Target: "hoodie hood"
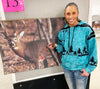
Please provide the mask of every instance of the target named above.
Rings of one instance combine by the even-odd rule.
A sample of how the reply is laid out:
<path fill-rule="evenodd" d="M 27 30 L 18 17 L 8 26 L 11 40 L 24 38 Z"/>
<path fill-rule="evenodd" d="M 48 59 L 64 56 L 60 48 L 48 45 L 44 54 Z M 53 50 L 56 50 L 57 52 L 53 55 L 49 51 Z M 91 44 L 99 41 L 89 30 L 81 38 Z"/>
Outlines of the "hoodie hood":
<path fill-rule="evenodd" d="M 79 25 L 78 26 L 83 24 L 87 24 L 86 23 L 85 21 L 79 21 L 79 23 L 75 26 Z M 68 23 L 63 27 L 65 28 L 69 26 Z"/>

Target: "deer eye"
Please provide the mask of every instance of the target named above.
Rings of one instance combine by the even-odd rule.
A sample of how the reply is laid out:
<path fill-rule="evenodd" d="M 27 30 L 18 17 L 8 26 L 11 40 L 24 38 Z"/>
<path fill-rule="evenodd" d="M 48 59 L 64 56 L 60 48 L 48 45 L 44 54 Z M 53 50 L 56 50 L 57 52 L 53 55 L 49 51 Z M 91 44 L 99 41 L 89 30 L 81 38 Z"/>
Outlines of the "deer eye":
<path fill-rule="evenodd" d="M 14 41 L 17 41 L 16 37 L 15 39 L 14 37 Z"/>

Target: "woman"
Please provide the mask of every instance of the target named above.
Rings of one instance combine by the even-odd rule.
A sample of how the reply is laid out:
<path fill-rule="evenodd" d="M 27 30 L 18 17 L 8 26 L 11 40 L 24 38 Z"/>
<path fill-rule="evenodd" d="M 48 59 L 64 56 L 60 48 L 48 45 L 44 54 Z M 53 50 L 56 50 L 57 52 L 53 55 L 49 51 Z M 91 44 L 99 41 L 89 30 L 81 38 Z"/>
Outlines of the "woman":
<path fill-rule="evenodd" d="M 97 65 L 97 55 L 96 42 L 95 35 L 93 31 L 90 26 L 85 23 L 85 22 L 78 19 L 79 13 L 78 6 L 74 3 L 70 3 L 65 7 L 65 11 L 64 15 L 67 23 L 66 24 L 63 29 L 61 29 L 58 35 L 58 44 L 50 43 L 48 45 L 49 48 L 52 49 L 56 48 L 58 52 L 58 53 L 62 53 L 61 65 L 64 69 L 64 72 L 65 78 L 69 87 L 69 89 L 86 89 L 87 80 L 90 73 L 94 70 Z"/>

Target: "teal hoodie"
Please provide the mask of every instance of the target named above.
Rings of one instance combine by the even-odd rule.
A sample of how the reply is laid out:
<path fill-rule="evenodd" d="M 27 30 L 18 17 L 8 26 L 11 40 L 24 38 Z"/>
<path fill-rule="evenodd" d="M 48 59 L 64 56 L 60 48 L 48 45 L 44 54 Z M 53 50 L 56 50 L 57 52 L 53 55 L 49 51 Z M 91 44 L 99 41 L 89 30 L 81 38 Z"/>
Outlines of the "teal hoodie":
<path fill-rule="evenodd" d="M 89 73 L 90 73 L 96 68 L 97 64 L 97 51 L 96 40 L 94 32 L 91 27 L 84 22 L 85 21 L 80 21 L 79 24 L 73 27 L 69 27 L 68 24 L 65 25 L 63 29 L 61 29 L 58 35 L 58 43 L 56 48 L 58 52 L 58 53 L 62 53 L 61 66 L 66 69 L 73 70 L 82 70 L 83 68 Z"/>

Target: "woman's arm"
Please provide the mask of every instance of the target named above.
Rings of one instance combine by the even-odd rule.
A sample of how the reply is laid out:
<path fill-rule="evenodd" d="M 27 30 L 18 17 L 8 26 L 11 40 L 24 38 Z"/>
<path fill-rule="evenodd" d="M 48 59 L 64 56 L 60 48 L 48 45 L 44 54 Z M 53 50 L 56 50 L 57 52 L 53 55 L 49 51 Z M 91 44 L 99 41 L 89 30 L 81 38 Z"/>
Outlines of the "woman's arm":
<path fill-rule="evenodd" d="M 97 64 L 97 48 L 96 39 L 94 31 L 90 28 L 89 28 L 87 41 L 88 51 L 89 57 L 88 61 L 89 59 L 88 66 L 84 69 L 89 73 L 90 73 L 96 68 Z"/>

